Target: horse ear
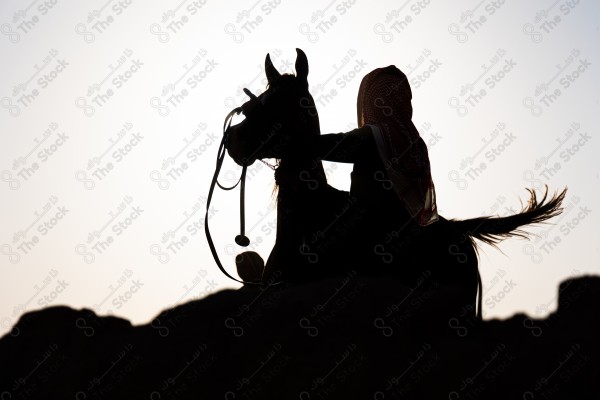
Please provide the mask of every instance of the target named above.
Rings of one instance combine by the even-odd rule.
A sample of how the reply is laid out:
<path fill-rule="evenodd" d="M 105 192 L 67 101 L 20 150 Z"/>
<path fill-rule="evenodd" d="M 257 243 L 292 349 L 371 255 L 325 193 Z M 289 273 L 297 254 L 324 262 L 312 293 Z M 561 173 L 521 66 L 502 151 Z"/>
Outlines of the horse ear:
<path fill-rule="evenodd" d="M 269 84 L 270 84 L 280 77 L 280 74 L 273 65 L 269 54 L 267 54 L 265 61 L 265 71 L 267 78 Z"/>
<path fill-rule="evenodd" d="M 305 53 L 300 49 L 296 47 L 297 54 L 297 58 L 295 64 L 296 73 L 297 77 L 302 79 L 307 82 L 308 69 L 309 70 L 307 57 Z"/>

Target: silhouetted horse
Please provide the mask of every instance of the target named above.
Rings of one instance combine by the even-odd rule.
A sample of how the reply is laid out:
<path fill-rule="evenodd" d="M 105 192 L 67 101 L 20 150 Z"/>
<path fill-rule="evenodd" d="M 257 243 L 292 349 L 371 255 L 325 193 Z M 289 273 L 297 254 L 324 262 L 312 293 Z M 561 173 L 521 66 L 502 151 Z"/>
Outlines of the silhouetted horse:
<path fill-rule="evenodd" d="M 298 282 L 340 275 L 352 270 L 364 275 L 392 275 L 414 289 L 431 285 L 454 285 L 460 289 L 452 300 L 462 305 L 474 315 L 478 288 L 482 293 L 474 238 L 493 245 L 510 236 L 527 237 L 527 233 L 519 228 L 525 225 L 542 222 L 560 213 L 566 189 L 547 200 L 547 190 L 539 203 L 533 190 L 528 205 L 518 214 L 506 217 L 482 217 L 465 220 L 447 220 L 442 217 L 435 223 L 422 227 L 412 220 L 400 203 L 392 210 L 363 209 L 348 192 L 338 190 L 328 185 L 321 161 L 292 153 L 281 160 L 275 172 L 275 181 L 278 188 L 277 203 L 277 230 L 275 244 L 265 266 L 263 282 L 276 271 L 280 272 L 283 279 L 290 282 Z M 237 163 L 249 165 L 269 148 L 286 145 L 290 140 L 320 134 L 319 120 L 314 101 L 308 90 L 308 62 L 305 54 L 297 48 L 296 75 L 278 73 L 267 54 L 265 65 L 269 88 L 258 97 L 254 97 L 242 106 L 246 119 L 228 129 L 227 151 Z M 481 293 L 478 304 L 481 309 Z"/>

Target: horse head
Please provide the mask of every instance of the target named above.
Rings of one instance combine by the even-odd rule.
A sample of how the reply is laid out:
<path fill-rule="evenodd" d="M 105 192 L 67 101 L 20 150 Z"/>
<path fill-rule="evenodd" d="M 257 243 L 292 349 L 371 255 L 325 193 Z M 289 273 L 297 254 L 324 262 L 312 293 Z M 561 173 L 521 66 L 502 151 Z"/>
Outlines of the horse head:
<path fill-rule="evenodd" d="M 297 55 L 295 65 L 296 75 L 279 73 L 273 64 L 268 53 L 265 59 L 265 72 L 268 82 L 266 91 L 257 97 L 245 88 L 244 92 L 251 98 L 240 107 L 246 119 L 236 125 L 230 126 L 227 133 L 228 137 L 227 149 L 230 156 L 240 165 L 251 165 L 256 159 L 269 158 L 270 154 L 279 153 L 277 149 L 286 146 L 292 140 L 308 135 L 320 135 L 319 119 L 314 100 L 308 90 L 308 61 L 305 53 L 300 49 L 296 49 Z M 291 164 L 298 165 L 302 158 L 290 151 L 289 156 L 282 160 L 280 165 Z M 313 168 L 322 169 L 321 163 L 311 162 Z"/>

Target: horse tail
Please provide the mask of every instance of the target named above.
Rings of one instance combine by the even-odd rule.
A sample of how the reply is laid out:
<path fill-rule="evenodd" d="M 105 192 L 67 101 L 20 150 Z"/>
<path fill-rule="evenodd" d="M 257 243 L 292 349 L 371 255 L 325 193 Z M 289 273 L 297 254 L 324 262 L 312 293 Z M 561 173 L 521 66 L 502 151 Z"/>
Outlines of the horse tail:
<path fill-rule="evenodd" d="M 567 188 L 563 189 L 560 193 L 556 193 L 548 200 L 548 188 L 546 184 L 545 192 L 542 198 L 538 201 L 535 191 L 531 189 L 527 189 L 531 195 L 528 204 L 524 206 L 520 212 L 514 215 L 505 217 L 495 217 L 487 216 L 463 220 L 451 220 L 459 231 L 470 238 L 475 246 L 473 239 L 477 239 L 489 245 L 496 247 L 498 243 L 512 236 L 528 239 L 530 233 L 520 228 L 527 225 L 544 222 L 562 213 L 563 209 L 561 206 L 567 192 Z"/>

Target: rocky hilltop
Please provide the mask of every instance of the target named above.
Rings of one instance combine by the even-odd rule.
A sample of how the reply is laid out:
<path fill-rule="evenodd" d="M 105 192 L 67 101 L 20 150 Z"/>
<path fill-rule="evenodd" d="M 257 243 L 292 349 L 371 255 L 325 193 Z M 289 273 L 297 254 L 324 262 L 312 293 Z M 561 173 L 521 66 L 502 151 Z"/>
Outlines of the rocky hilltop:
<path fill-rule="evenodd" d="M 128 320 L 97 315 L 88 309 L 76 310 L 66 307 L 51 307 L 23 315 L 13 329 L 0 340 L 0 399 L 305 399 L 383 399 L 412 398 L 435 399 L 600 399 L 600 277 L 582 277 L 565 281 L 560 285 L 558 310 L 544 319 L 536 319 L 520 314 L 509 319 L 479 322 L 471 317 L 471 310 L 458 310 L 452 303 L 453 287 L 441 288 L 433 281 L 416 288 L 405 288 L 392 278 L 364 278 L 348 275 L 340 278 L 292 286 L 281 285 L 264 290 L 257 288 L 225 290 L 162 312 L 147 325 L 133 326 Z"/>

